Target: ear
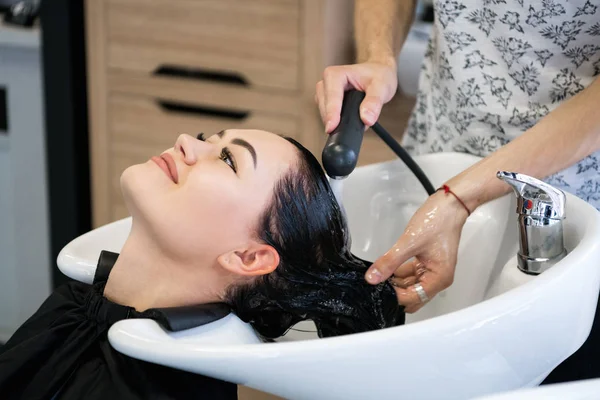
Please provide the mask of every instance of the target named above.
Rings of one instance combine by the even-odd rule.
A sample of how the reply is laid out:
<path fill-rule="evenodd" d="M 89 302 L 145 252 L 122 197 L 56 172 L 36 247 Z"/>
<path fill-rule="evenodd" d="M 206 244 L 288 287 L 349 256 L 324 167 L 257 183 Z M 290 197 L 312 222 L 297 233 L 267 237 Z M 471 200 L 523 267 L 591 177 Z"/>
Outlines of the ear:
<path fill-rule="evenodd" d="M 251 243 L 249 246 L 223 254 L 217 258 L 218 263 L 225 269 L 233 273 L 244 276 L 255 276 L 264 275 L 273 272 L 279 264 L 280 260 L 279 255 L 273 247 L 262 243 Z"/>

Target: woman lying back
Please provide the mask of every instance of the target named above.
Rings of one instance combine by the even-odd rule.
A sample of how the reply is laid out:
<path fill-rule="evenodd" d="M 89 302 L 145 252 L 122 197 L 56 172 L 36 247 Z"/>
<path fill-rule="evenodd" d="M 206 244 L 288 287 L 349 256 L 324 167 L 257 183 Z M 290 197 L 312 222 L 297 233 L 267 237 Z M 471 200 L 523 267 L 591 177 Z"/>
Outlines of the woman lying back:
<path fill-rule="evenodd" d="M 113 350 L 107 340 L 107 329 L 118 320 L 143 316 L 144 310 L 210 303 L 227 303 L 241 319 L 251 324 L 258 333 L 266 338 L 278 338 L 300 320 L 313 320 L 321 337 L 363 332 L 403 324 L 404 315 L 392 286 L 386 282 L 376 286 L 369 285 L 364 278 L 368 263 L 352 255 L 349 249 L 348 228 L 320 165 L 313 155 L 294 140 L 263 131 L 227 130 L 209 137 L 181 135 L 171 149 L 145 163 L 128 168 L 121 176 L 122 193 L 132 218 L 131 231 L 106 280 L 90 285 L 74 282 L 57 289 L 0 351 L 0 398 L 54 399 L 159 398 L 236 398 L 235 385 L 131 359 Z"/>

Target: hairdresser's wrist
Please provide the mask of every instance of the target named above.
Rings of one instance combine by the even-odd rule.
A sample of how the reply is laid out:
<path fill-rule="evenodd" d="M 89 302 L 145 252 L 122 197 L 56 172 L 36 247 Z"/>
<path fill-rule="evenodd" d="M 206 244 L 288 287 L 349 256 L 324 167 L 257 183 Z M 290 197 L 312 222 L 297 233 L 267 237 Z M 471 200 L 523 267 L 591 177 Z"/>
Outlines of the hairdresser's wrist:
<path fill-rule="evenodd" d="M 482 200 L 476 194 L 474 186 L 470 182 L 454 178 L 452 178 L 445 183 L 442 188 L 440 188 L 439 192 L 446 197 L 448 202 L 452 202 L 461 213 L 467 214 L 467 218 L 472 213 L 482 204 Z M 446 187 L 451 193 L 446 192 L 442 189 Z"/>
<path fill-rule="evenodd" d="M 364 63 L 377 64 L 385 66 L 390 68 L 395 71 L 397 68 L 397 62 L 392 52 L 386 51 L 379 52 L 375 52 L 367 57 Z"/>
<path fill-rule="evenodd" d="M 460 200 L 471 214 L 480 206 L 486 203 L 496 197 L 494 194 L 498 189 L 499 180 L 495 178 L 495 171 L 489 171 L 482 165 L 475 165 L 447 181 L 445 184 Z"/>
<path fill-rule="evenodd" d="M 470 214 L 458 200 L 455 197 L 448 193 L 444 192 L 443 188 L 439 188 L 435 193 L 430 196 L 431 200 L 439 207 L 443 210 L 443 213 L 453 220 L 454 220 L 456 225 L 460 225 L 464 224 Z"/>

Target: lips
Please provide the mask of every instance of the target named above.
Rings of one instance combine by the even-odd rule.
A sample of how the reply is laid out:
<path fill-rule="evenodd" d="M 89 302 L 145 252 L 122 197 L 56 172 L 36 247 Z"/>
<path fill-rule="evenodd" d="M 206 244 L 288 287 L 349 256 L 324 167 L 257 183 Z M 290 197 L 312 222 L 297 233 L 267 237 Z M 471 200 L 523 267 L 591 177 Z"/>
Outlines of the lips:
<path fill-rule="evenodd" d="M 155 162 L 167 175 L 174 183 L 178 184 L 178 173 L 175 162 L 171 155 L 167 153 L 163 153 L 160 157 L 155 156 L 150 159 Z"/>

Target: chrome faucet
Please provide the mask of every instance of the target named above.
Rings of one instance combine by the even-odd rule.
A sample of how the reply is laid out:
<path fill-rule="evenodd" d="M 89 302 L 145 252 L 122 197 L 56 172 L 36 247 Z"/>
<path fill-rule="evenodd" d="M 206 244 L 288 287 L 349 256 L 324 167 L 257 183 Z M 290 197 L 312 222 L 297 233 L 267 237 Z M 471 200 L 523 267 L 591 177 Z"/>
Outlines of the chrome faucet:
<path fill-rule="evenodd" d="M 542 273 L 564 257 L 567 253 L 564 244 L 562 222 L 565 218 L 565 206 L 566 198 L 565 193 L 544 182 L 523 174 L 500 171 L 496 176 L 511 186 L 517 197 L 517 206 L 520 250 L 517 257 L 519 269 L 528 274 L 536 275 Z"/>

